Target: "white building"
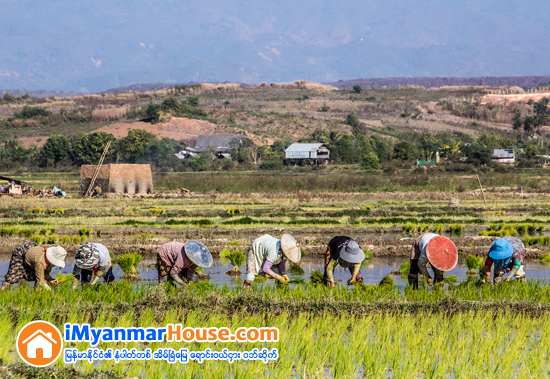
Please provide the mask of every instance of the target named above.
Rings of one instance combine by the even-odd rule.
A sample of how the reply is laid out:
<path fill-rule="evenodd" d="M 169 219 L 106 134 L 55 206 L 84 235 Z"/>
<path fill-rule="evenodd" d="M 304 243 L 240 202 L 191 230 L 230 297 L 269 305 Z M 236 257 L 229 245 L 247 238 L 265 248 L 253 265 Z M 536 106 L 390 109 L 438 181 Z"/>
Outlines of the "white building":
<path fill-rule="evenodd" d="M 516 157 L 514 149 L 494 149 L 493 152 L 493 160 L 499 163 L 506 164 L 514 164 L 516 160 Z"/>
<path fill-rule="evenodd" d="M 330 152 L 328 148 L 322 143 L 294 143 L 285 150 L 285 156 L 286 160 L 290 163 L 297 163 L 301 161 L 306 161 L 317 164 L 322 163 L 328 161 Z"/>

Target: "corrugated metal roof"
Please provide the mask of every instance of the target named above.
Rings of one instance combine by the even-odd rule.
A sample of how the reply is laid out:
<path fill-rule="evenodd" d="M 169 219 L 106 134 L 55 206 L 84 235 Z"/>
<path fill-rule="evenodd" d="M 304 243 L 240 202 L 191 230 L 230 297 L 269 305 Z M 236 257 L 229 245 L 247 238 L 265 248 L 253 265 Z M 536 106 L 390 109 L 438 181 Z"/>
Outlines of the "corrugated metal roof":
<path fill-rule="evenodd" d="M 288 147 L 285 151 L 286 152 L 299 151 L 315 151 L 324 145 L 323 143 L 294 143 Z"/>
<path fill-rule="evenodd" d="M 515 154 L 514 149 L 494 149 L 493 152 L 493 157 L 500 158 L 510 159 L 511 158 L 515 158 Z"/>
<path fill-rule="evenodd" d="M 199 149 L 212 147 L 217 148 L 221 147 L 225 148 L 229 148 L 231 143 L 236 140 L 241 141 L 243 137 L 234 135 L 230 136 L 226 136 L 212 135 L 213 136 L 200 135 L 197 140 L 194 147 L 196 150 Z"/>

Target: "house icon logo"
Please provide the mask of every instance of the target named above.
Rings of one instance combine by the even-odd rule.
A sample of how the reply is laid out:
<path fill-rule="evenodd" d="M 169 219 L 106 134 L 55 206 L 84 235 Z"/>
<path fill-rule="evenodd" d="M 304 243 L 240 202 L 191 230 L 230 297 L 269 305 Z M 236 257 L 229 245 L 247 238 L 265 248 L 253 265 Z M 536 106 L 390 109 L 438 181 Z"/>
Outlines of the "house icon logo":
<path fill-rule="evenodd" d="M 17 351 L 22 360 L 29 365 L 36 367 L 44 367 L 50 365 L 55 362 L 60 355 L 62 350 L 63 342 L 62 336 L 58 329 L 52 324 L 48 322 L 39 320 L 31 322 L 25 325 L 20 331 L 17 338 Z"/>

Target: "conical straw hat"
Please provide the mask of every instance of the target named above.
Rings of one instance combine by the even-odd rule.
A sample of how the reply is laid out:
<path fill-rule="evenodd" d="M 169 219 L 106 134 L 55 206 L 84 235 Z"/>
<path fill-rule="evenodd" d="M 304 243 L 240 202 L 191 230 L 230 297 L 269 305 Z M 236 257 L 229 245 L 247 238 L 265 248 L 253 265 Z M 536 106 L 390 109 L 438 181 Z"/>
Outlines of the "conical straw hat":
<path fill-rule="evenodd" d="M 288 234 L 283 234 L 281 241 L 281 246 L 283 253 L 291 262 L 296 263 L 300 261 L 301 257 L 301 252 L 297 242 L 295 238 Z"/>

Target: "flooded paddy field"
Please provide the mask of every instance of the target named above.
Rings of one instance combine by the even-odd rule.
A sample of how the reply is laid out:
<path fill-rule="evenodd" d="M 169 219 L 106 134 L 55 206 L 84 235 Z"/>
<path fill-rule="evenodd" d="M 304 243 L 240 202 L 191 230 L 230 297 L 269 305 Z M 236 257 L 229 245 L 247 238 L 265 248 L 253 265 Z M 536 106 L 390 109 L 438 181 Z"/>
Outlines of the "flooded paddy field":
<path fill-rule="evenodd" d="M 403 288 L 408 284 L 406 276 L 402 276 L 396 273 L 399 269 L 401 264 L 409 260 L 405 258 L 389 257 L 374 257 L 365 261 L 362 265 L 361 272 L 365 284 L 375 285 L 388 275 L 393 276 L 396 287 Z M 216 256 L 212 268 L 203 269 L 203 274 L 210 276 L 209 283 L 221 286 L 238 287 L 243 285 L 246 270 L 244 265 L 240 267 L 242 274 L 238 276 L 232 276 L 225 273 L 234 266 Z M 145 255 L 138 267 L 138 281 L 131 281 L 138 285 L 158 283 L 158 276 L 156 266 L 156 255 Z M 310 275 L 315 269 L 324 272 L 324 259 L 319 257 L 306 257 L 299 263 L 304 273 L 289 272 L 289 278 L 294 279 L 304 279 L 307 283 L 310 279 Z M 550 278 L 550 266 L 544 264 L 537 260 L 526 260 L 525 265 L 528 280 L 534 280 L 547 282 Z M 462 282 L 468 279 L 467 270 L 463 257 L 453 270 L 446 272 L 445 276 L 454 275 Z M 344 285 L 351 276 L 348 270 L 338 266 L 333 273 L 336 281 Z M 10 255 L 0 254 L 0 282 L 8 271 Z M 52 275 L 72 273 L 74 265 L 74 257 L 69 257 L 65 269 L 60 269 L 56 267 L 52 270 Z M 113 272 L 117 281 L 124 280 L 124 271 L 113 261 Z M 268 280 L 260 284 L 263 286 L 275 286 L 275 280 Z M 346 287 L 350 289 L 355 288 L 351 285 Z"/>

